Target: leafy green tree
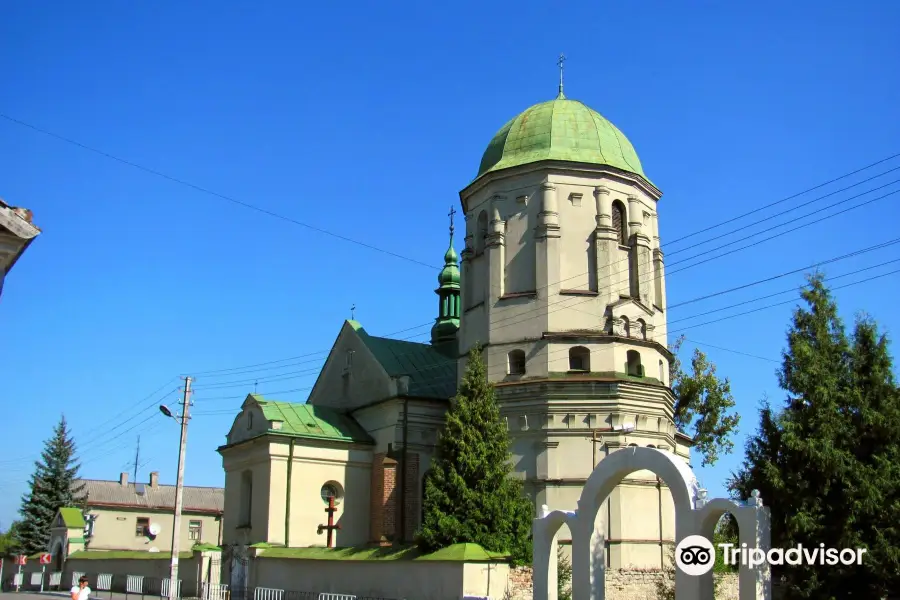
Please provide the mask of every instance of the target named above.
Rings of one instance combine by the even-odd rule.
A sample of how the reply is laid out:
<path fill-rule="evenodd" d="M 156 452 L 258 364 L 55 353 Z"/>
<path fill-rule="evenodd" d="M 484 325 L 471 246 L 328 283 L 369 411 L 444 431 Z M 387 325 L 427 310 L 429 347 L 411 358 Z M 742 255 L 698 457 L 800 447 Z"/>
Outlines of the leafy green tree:
<path fill-rule="evenodd" d="M 691 436 L 695 442 L 693 450 L 701 455 L 703 466 L 715 464 L 721 454 L 729 454 L 733 449 L 732 437 L 738 428 L 740 417 L 734 410 L 735 402 L 731 392 L 729 378 L 719 378 L 715 367 L 701 350 L 695 349 L 692 355 L 690 372 L 685 371 L 678 355 L 685 339 L 682 335 L 669 347 L 675 358 L 670 364 L 670 383 L 675 396 L 674 415 L 675 424 L 679 431 Z"/>
<path fill-rule="evenodd" d="M 572 600 L 572 588 L 571 584 L 572 576 L 572 567 L 570 559 L 566 555 L 562 546 L 557 546 L 557 600 Z"/>
<path fill-rule="evenodd" d="M 432 465 L 425 482 L 423 523 L 418 534 L 418 546 L 428 553 L 457 543 L 475 543 L 490 551 L 510 553 L 515 564 L 529 563 L 531 559 L 531 528 L 534 510 L 530 501 L 523 492 L 522 483 L 511 476 L 513 468 L 507 426 L 501 418 L 493 387 L 488 380 L 479 347 L 470 351 L 467 367 L 457 394 L 451 404 Z"/>
<path fill-rule="evenodd" d="M 18 549 L 15 534 L 19 522 L 13 521 L 7 529 L 7 530 L 0 534 L 0 557 L 6 557 L 18 554 Z"/>
<path fill-rule="evenodd" d="M 53 521 L 59 508 L 67 506 L 84 508 L 84 484 L 77 485 L 79 464 L 76 459 L 76 450 L 74 441 L 70 435 L 64 415 L 54 429 L 53 435 L 46 443 L 40 459 L 35 462 L 35 469 L 29 481 L 29 491 L 23 496 L 20 511 L 22 519 L 15 531 L 16 542 L 27 555 L 47 550 Z"/>
<path fill-rule="evenodd" d="M 761 408 L 758 431 L 748 439 L 744 464 L 728 483 L 733 495 L 745 497 L 756 488 L 772 512 L 772 547 L 789 548 L 801 544 L 808 548 L 867 548 L 862 565 L 794 565 L 774 570 L 786 587 L 787 598 L 882 598 L 900 583 L 900 529 L 900 463 L 900 395 L 893 378 L 893 366 L 886 339 L 870 319 L 858 318 L 853 335 L 848 338 L 834 302 L 820 275 L 814 275 L 801 294 L 806 306 L 795 309 L 779 374 L 779 384 L 788 394 L 782 410 L 774 410 L 767 401 Z"/>

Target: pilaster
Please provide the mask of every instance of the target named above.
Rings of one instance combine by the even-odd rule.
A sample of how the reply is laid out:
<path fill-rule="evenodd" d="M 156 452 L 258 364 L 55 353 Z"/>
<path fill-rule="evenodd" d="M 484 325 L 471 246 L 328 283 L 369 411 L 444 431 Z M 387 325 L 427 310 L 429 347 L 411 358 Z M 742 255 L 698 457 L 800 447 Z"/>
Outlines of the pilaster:
<path fill-rule="evenodd" d="M 594 189 L 594 194 L 597 213 L 595 218 L 596 224 L 594 235 L 594 249 L 596 253 L 597 281 L 597 290 L 602 302 L 601 306 L 607 306 L 618 299 L 616 284 L 618 280 L 618 270 L 622 268 L 618 263 L 618 242 L 617 233 L 612 224 L 612 201 L 609 188 L 599 186 Z"/>
<path fill-rule="evenodd" d="M 504 295 L 505 239 L 506 223 L 500 219 L 499 205 L 502 201 L 502 197 L 495 196 L 491 201 L 490 217 L 485 254 L 488 264 L 489 289 L 486 300 L 489 305 L 496 299 Z"/>
<path fill-rule="evenodd" d="M 559 219 L 556 187 L 547 181 L 540 185 L 540 196 L 541 208 L 538 218 L 538 225 L 535 230 L 536 252 L 536 280 L 539 296 L 543 296 L 545 306 L 549 299 L 558 295 L 560 288 L 560 270 L 559 239 L 561 235 Z"/>
<path fill-rule="evenodd" d="M 648 306 L 652 304 L 654 286 L 653 281 L 653 267 L 650 248 L 650 232 L 643 227 L 644 213 L 643 205 L 637 197 L 628 197 L 628 209 L 629 232 L 632 238 L 632 259 L 630 263 L 631 270 L 632 296 L 638 298 Z"/>

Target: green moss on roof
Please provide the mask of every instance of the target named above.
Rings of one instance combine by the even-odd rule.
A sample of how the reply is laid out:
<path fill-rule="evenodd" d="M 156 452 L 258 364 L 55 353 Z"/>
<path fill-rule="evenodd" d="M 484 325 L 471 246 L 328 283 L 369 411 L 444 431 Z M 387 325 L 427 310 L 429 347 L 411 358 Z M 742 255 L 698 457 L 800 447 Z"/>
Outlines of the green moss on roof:
<path fill-rule="evenodd" d="M 302 548 L 288 548 L 278 547 L 267 549 L 259 554 L 260 558 L 286 558 L 310 560 L 337 560 L 352 561 L 393 560 L 416 560 L 468 562 L 503 561 L 509 559 L 505 554 L 488 552 L 476 544 L 457 544 L 430 554 L 423 554 L 415 547 L 367 547 L 333 548 L 314 547 Z"/>
<path fill-rule="evenodd" d="M 403 340 L 397 340 L 369 335 L 357 321 L 348 321 L 390 377 L 410 376 L 408 396 L 449 400 L 456 394 L 457 374 L 457 357 L 447 353 L 455 348 L 454 344 L 436 346 Z"/>
<path fill-rule="evenodd" d="M 86 524 L 84 518 L 82 511 L 80 509 L 72 507 L 64 507 L 59 509 L 59 512 L 66 528 L 84 528 Z"/>
<path fill-rule="evenodd" d="M 600 114 L 580 102 L 560 97 L 554 100 L 537 104 L 529 108 L 505 124 L 495 135 L 484 153 L 478 173 L 478 178 L 486 173 L 543 160 L 553 160 L 606 165 L 646 177 L 635 150 L 625 135 Z"/>
<path fill-rule="evenodd" d="M 265 400 L 261 395 L 252 395 L 259 405 L 267 421 L 277 421 L 282 423 L 280 429 L 269 429 L 270 432 L 305 438 L 374 444 L 373 440 L 354 419 L 331 408 L 306 404 Z"/>
<path fill-rule="evenodd" d="M 171 552 L 126 551 L 97 551 L 84 550 L 77 551 L 68 556 L 68 559 L 106 560 L 113 559 L 143 559 L 147 560 L 158 559 L 171 559 Z M 193 552 L 179 552 L 179 559 L 188 559 L 193 556 Z"/>
<path fill-rule="evenodd" d="M 192 547 L 192 551 L 196 552 L 201 551 L 221 551 L 221 548 L 215 545 L 211 544 L 204 543 L 202 544 L 198 544 Z"/>

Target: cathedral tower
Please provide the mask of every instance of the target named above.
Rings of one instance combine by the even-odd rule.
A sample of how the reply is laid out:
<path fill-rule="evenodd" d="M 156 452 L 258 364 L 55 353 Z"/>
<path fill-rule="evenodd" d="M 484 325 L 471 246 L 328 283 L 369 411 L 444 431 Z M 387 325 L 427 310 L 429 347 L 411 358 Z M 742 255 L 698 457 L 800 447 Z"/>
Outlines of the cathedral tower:
<path fill-rule="evenodd" d="M 459 336 L 461 374 L 468 350 L 477 342 L 484 346 L 484 357 L 512 437 L 515 466 L 537 506 L 574 510 L 584 480 L 604 455 L 628 445 L 652 446 L 688 458 L 690 440 L 676 432 L 673 420 L 673 398 L 668 382 L 671 353 L 667 350 L 663 253 L 660 247 L 657 206 L 662 193 L 647 177 L 631 143 L 613 124 L 583 103 L 565 98 L 561 84 L 558 98 L 532 106 L 505 124 L 487 145 L 476 179 L 459 193 L 466 225 L 462 265 L 462 309 Z M 637 473 L 624 480 L 610 497 L 598 523 L 609 548 L 608 559 L 611 568 L 659 566 L 674 535 L 672 500 L 653 474 Z"/>

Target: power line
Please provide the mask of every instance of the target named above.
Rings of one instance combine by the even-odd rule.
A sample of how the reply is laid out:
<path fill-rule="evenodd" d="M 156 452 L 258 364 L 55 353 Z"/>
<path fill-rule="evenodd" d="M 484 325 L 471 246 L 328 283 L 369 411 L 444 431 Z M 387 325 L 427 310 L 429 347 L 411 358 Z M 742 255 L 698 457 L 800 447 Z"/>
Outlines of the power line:
<path fill-rule="evenodd" d="M 325 235 L 412 263 L 434 269 L 441 268 L 430 264 L 339 234 L 324 229 L 249 203 L 169 175 L 159 171 L 122 158 L 101 150 L 2 113 L 0 117 L 14 123 L 96 154 L 147 173 L 244 207 L 285 221 Z"/>

